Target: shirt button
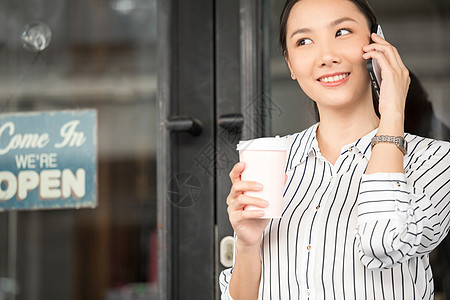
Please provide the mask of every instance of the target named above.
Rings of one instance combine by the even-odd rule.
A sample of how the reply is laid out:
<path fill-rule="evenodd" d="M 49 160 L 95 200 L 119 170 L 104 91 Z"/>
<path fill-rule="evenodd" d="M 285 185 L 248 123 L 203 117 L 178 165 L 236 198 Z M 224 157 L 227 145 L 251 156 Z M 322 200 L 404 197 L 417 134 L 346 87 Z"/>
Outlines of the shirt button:
<path fill-rule="evenodd" d="M 411 208 L 410 207 L 407 211 L 408 214 L 411 218 L 414 214 L 414 210 Z"/>
<path fill-rule="evenodd" d="M 350 152 L 352 152 L 354 148 L 354 146 L 350 146 L 348 150 Z"/>
<path fill-rule="evenodd" d="M 401 186 L 400 182 L 397 181 L 396 183 L 399 188 Z"/>
<path fill-rule="evenodd" d="M 334 177 L 332 175 L 329 179 L 330 182 L 333 181 Z"/>
<path fill-rule="evenodd" d="M 318 205 L 317 207 L 316 205 L 316 210 L 319 210 L 320 209 L 320 205 Z"/>
<path fill-rule="evenodd" d="M 311 249 L 311 245 L 308 245 L 307 248 L 308 251 L 312 250 Z"/>
<path fill-rule="evenodd" d="M 311 293 L 310 289 L 306 289 L 306 294 L 309 296 Z"/>

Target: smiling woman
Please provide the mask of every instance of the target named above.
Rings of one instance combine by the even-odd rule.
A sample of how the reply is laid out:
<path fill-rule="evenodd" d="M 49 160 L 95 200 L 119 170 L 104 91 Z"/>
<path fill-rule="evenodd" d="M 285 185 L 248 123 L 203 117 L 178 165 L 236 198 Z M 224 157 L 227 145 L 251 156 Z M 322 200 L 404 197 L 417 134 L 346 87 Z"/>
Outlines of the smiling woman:
<path fill-rule="evenodd" d="M 280 39 L 284 57 L 291 75 L 308 97 L 317 104 L 320 122 L 301 132 L 286 136 L 290 149 L 285 167 L 287 178 L 283 198 L 283 213 L 281 218 L 269 221 L 256 219 L 245 212 L 245 205 L 253 205 L 263 209 L 266 201 L 247 196 L 245 192 L 258 190 L 257 184 L 241 180 L 241 175 L 246 166 L 238 163 L 229 174 L 233 184 L 227 199 L 229 218 L 236 235 L 236 255 L 233 268 L 225 271 L 220 275 L 223 299 L 345 299 L 434 299 L 433 275 L 429 263 L 429 254 L 445 237 L 450 227 L 450 168 L 450 143 L 404 133 L 405 103 L 410 82 L 409 74 L 396 48 L 380 36 L 371 33 L 371 27 L 376 24 L 376 18 L 367 3 L 361 0 L 287 0 L 281 18 Z M 372 58 L 380 65 L 382 78 L 378 103 L 374 103 L 366 62 Z"/>

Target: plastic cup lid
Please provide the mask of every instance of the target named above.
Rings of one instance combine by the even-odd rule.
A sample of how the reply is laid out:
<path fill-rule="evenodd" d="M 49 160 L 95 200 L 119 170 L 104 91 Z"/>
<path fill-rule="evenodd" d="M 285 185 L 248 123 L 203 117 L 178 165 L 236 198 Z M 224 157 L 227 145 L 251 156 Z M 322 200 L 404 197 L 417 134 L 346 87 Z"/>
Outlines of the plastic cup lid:
<path fill-rule="evenodd" d="M 288 146 L 285 138 L 281 138 L 278 136 L 274 137 L 267 137 L 249 140 L 244 141 L 240 141 L 237 146 L 237 150 L 257 150 L 286 151 Z"/>

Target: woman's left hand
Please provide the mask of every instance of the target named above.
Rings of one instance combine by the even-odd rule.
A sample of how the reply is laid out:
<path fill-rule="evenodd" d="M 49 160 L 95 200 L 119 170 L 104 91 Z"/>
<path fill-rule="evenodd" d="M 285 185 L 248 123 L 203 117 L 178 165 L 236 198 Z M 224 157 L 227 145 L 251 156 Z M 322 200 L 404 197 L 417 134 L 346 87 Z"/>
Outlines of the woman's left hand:
<path fill-rule="evenodd" d="M 363 57 L 367 59 L 371 58 L 376 59 L 381 69 L 381 75 L 382 79 L 380 88 L 379 107 L 379 111 L 382 119 L 393 119 L 390 117 L 404 121 L 404 116 L 405 104 L 410 82 L 409 72 L 403 63 L 397 49 L 375 33 L 372 33 L 371 38 L 375 42 L 363 47 L 364 52 Z"/>

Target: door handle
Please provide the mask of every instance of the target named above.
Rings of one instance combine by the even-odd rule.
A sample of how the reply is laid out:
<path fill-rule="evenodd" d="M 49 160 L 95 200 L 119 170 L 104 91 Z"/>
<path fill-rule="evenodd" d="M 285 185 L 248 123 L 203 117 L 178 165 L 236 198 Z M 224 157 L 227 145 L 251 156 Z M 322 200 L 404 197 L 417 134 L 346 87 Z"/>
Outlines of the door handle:
<path fill-rule="evenodd" d="M 186 132 L 192 135 L 193 136 L 197 136 L 201 134 L 203 130 L 203 123 L 198 119 L 187 116 L 174 116 L 176 117 L 171 117 L 166 123 L 166 127 L 169 131 L 176 132 Z"/>
<path fill-rule="evenodd" d="M 228 268 L 232 267 L 234 258 L 234 238 L 231 236 L 226 236 L 221 240 L 220 245 L 220 261 L 223 266 Z"/>
<path fill-rule="evenodd" d="M 243 116 L 240 114 L 224 114 L 219 117 L 218 123 L 220 127 L 229 131 L 232 131 L 239 130 L 243 127 L 244 120 Z"/>

